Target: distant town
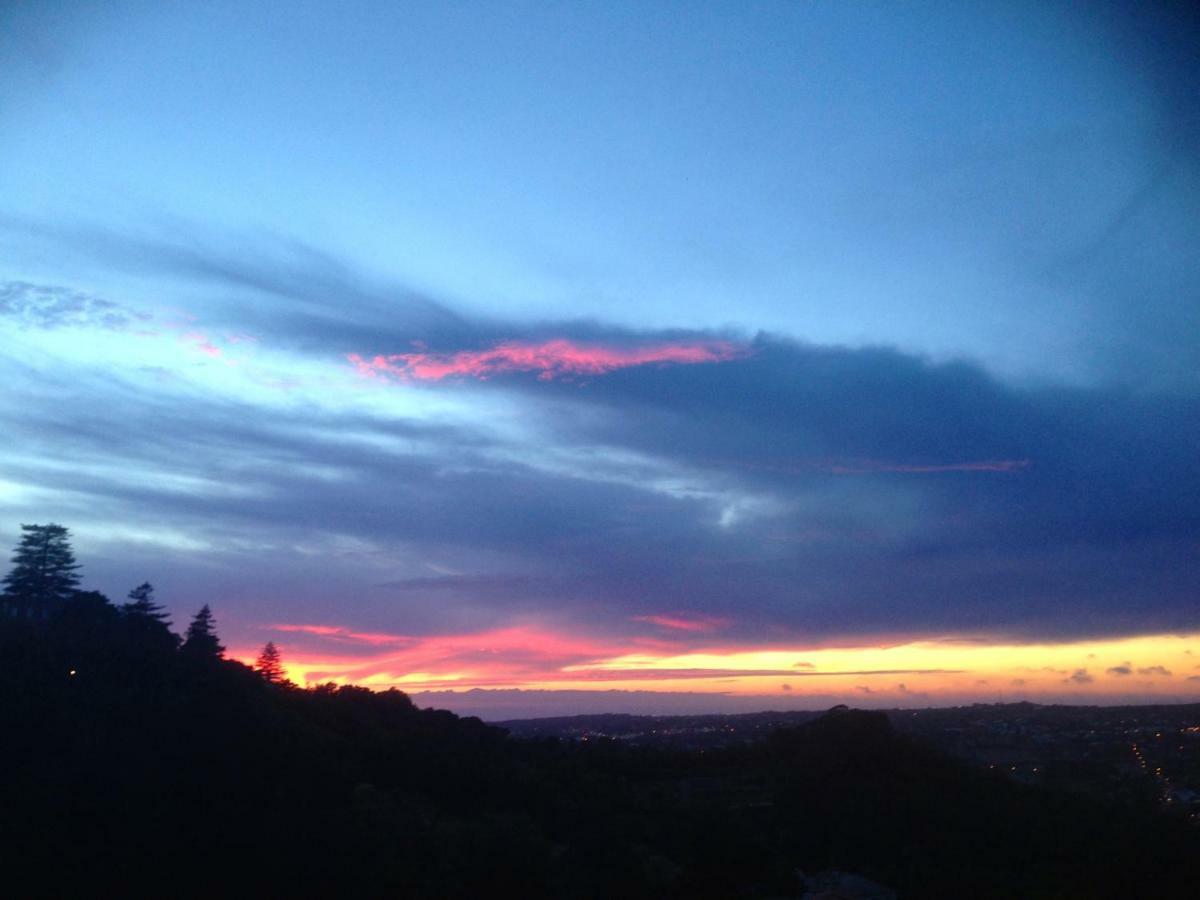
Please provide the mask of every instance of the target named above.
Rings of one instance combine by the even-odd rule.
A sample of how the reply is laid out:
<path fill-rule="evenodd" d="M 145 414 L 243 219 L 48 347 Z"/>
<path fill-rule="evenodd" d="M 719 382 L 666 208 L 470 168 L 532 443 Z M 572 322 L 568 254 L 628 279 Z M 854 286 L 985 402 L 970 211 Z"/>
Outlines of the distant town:
<path fill-rule="evenodd" d="M 1169 815 L 1186 817 L 1200 827 L 1200 704 L 1103 707 L 1051 705 L 1022 702 L 914 710 L 898 709 L 885 711 L 895 729 L 932 745 L 951 756 L 997 773 L 1015 782 L 1100 797 L 1121 798 L 1141 806 L 1152 806 Z M 495 723 L 517 738 L 574 740 L 584 742 L 612 740 L 628 745 L 702 751 L 763 740 L 780 728 L 794 727 L 816 719 L 822 712 L 767 712 L 727 715 L 646 716 L 614 714 L 514 720 Z"/>

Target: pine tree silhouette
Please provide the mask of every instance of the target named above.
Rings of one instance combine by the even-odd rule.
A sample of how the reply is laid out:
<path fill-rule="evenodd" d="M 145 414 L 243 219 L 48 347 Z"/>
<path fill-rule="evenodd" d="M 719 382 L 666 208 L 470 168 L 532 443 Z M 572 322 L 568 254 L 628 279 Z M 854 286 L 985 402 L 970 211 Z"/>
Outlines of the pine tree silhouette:
<path fill-rule="evenodd" d="M 128 595 L 131 602 L 123 604 L 121 608 L 122 613 L 127 617 L 154 621 L 165 626 L 169 625 L 169 618 L 163 606 L 155 601 L 153 585 L 146 582 L 131 590 Z"/>
<path fill-rule="evenodd" d="M 169 618 L 163 606 L 155 601 L 153 585 L 146 582 L 131 590 L 128 595 L 130 601 L 121 606 L 120 611 L 127 635 L 145 651 L 171 652 L 178 647 L 180 639 L 169 628 Z"/>
<path fill-rule="evenodd" d="M 268 641 L 263 648 L 255 664 L 255 668 L 264 679 L 270 683 L 277 684 L 286 681 L 286 676 L 282 665 L 280 652 L 273 642 Z"/>
<path fill-rule="evenodd" d="M 215 620 L 209 607 L 206 603 L 195 616 L 186 631 L 184 641 L 181 647 L 181 652 L 192 658 L 217 660 L 222 657 L 225 649 L 219 642 L 215 629 Z"/>
<path fill-rule="evenodd" d="M 69 541 L 69 531 L 66 527 L 52 523 L 44 525 L 21 525 L 23 535 L 12 557 L 13 567 L 3 581 L 5 602 L 10 608 L 25 609 L 27 615 L 36 614 L 45 615 L 75 594 L 80 579 L 76 572 L 78 568 Z"/>

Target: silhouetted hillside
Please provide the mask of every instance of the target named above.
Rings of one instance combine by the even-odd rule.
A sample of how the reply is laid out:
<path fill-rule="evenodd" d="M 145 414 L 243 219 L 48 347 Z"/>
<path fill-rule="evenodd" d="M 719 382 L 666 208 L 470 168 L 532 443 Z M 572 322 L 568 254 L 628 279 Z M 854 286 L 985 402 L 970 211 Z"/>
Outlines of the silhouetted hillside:
<path fill-rule="evenodd" d="M 212 623 L 199 615 L 184 643 L 130 604 L 119 609 L 96 593 L 78 593 L 47 619 L 0 619 L 0 719 L 6 724 L 0 767 L 4 806 L 0 843 L 6 884 L 14 896 L 157 896 L 658 897 L 799 897 L 804 891 L 796 871 L 854 871 L 895 889 L 901 897 L 1190 897 L 1197 872 L 1197 833 L 1184 824 L 1137 810 L 1026 788 L 951 761 L 893 730 L 884 714 L 838 708 L 799 727 L 778 730 L 767 740 L 695 753 L 612 741 L 514 740 L 498 729 L 442 711 L 416 709 L 403 693 L 328 686 L 302 690 L 220 657 Z"/>

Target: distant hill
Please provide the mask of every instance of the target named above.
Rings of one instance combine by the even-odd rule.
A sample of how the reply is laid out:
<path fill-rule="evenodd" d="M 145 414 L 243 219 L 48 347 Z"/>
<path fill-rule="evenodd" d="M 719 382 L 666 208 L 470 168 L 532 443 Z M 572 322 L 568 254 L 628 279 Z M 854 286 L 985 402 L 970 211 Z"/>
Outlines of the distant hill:
<path fill-rule="evenodd" d="M 822 713 L 679 718 L 608 716 L 507 723 L 510 732 L 440 710 L 419 709 L 401 692 L 334 686 L 300 689 L 220 657 L 215 633 L 183 642 L 89 593 L 45 620 L 0 619 L 0 798 L 0 863 L 10 896 L 212 897 L 227 896 L 471 898 L 490 897 L 629 898 L 799 898 L 809 884 L 875 884 L 914 898 L 1191 898 L 1200 873 L 1200 832 L 1175 817 L 1155 814 L 1129 798 L 1097 798 L 1028 786 L 946 756 L 923 741 L 897 730 L 886 713 L 838 708 Z M 693 750 L 672 742 L 680 733 L 719 734 L 724 727 L 757 738 Z M 648 728 L 673 740 L 646 745 L 610 737 Z"/>

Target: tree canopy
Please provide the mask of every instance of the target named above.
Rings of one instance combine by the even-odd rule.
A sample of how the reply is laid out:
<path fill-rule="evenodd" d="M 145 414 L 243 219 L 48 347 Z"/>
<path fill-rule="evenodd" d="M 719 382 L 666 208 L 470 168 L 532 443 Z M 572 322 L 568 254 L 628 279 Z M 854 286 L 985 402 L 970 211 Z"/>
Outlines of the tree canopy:
<path fill-rule="evenodd" d="M 277 684 L 286 681 L 286 675 L 282 663 L 281 653 L 272 641 L 267 641 L 256 661 L 255 668 L 266 681 Z"/>
<path fill-rule="evenodd" d="M 181 650 L 186 656 L 197 659 L 220 659 L 226 647 L 220 644 L 215 628 L 215 620 L 209 606 L 205 604 L 197 613 L 187 628 Z"/>
<path fill-rule="evenodd" d="M 128 597 L 130 601 L 122 605 L 122 613 L 128 617 L 150 620 L 169 626 L 169 618 L 165 611 L 164 607 L 156 602 L 154 588 L 149 582 L 145 582 L 129 591 Z"/>
<path fill-rule="evenodd" d="M 179 646 L 179 638 L 171 631 L 169 618 L 164 607 L 156 602 L 154 588 L 149 582 L 144 582 L 131 590 L 128 595 L 129 601 L 121 606 L 120 613 L 122 621 L 127 633 L 148 652 L 171 652 Z"/>
<path fill-rule="evenodd" d="M 51 523 L 44 525 L 20 525 L 23 533 L 12 558 L 13 568 L 3 580 L 4 594 L 9 601 L 44 608 L 56 606 L 74 595 L 80 580 L 77 571 L 80 567 L 75 561 L 74 554 L 69 542 L 70 532 L 66 527 Z"/>

